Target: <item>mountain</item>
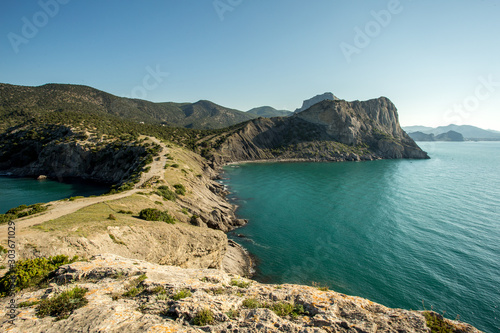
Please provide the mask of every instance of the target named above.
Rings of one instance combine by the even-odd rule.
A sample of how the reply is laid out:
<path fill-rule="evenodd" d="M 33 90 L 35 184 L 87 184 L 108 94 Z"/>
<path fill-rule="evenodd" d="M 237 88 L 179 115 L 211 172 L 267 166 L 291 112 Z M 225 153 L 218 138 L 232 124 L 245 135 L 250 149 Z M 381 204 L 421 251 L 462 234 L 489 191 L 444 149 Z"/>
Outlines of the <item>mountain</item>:
<path fill-rule="evenodd" d="M 316 96 L 307 100 L 304 100 L 301 108 L 296 109 L 294 112 L 296 113 L 301 112 L 318 103 L 324 100 L 340 100 L 330 92 L 326 92 L 326 93 L 320 95 L 316 95 Z"/>
<path fill-rule="evenodd" d="M 464 141 L 464 137 L 460 133 L 453 131 L 447 131 L 449 132 L 439 134 L 435 136 L 434 134 L 426 134 L 419 131 L 415 132 L 409 133 L 408 134 L 413 140 L 418 141 Z"/>
<path fill-rule="evenodd" d="M 500 140 L 500 133 L 493 131 L 489 130 L 485 130 L 474 126 L 468 125 L 457 125 L 451 124 L 447 126 L 441 126 L 436 128 L 421 126 L 410 126 L 402 128 L 407 132 L 411 133 L 419 131 L 425 134 L 432 134 L 437 135 L 445 133 L 452 131 L 462 134 L 465 140 Z"/>
<path fill-rule="evenodd" d="M 205 156 L 220 164 L 237 161 L 278 159 L 279 160 L 298 159 L 314 161 L 345 161 L 370 160 L 384 158 L 429 158 L 400 127 L 396 108 L 392 102 L 384 97 L 372 100 L 348 102 L 344 100 L 324 100 L 306 110 L 288 117 L 255 119 L 235 127 L 230 131 L 204 141 L 201 146 L 214 147 L 215 151 L 202 152 Z"/>
<path fill-rule="evenodd" d="M 139 122 L 200 129 L 216 129 L 226 127 L 255 118 L 255 115 L 232 109 L 226 108 L 209 101 L 199 101 L 195 103 L 155 103 L 143 100 L 119 97 L 87 86 L 64 84 L 48 84 L 36 87 L 18 86 L 6 84 L 0 84 L 0 119 L 8 118 L 10 126 L 27 119 L 56 111 L 70 111 L 80 113 L 116 116 L 123 119 Z"/>
<path fill-rule="evenodd" d="M 433 129 L 432 127 L 422 126 L 418 126 L 418 125 L 416 126 L 409 126 L 401 127 L 408 133 L 421 132 L 425 134 L 429 134 Z"/>
<path fill-rule="evenodd" d="M 293 112 L 292 111 L 284 110 L 276 110 L 275 108 L 268 106 L 264 106 L 260 107 L 254 108 L 248 111 L 247 112 L 247 113 L 256 115 L 256 116 L 269 118 L 273 117 L 286 116 L 284 117 L 289 116 L 293 114 Z"/>

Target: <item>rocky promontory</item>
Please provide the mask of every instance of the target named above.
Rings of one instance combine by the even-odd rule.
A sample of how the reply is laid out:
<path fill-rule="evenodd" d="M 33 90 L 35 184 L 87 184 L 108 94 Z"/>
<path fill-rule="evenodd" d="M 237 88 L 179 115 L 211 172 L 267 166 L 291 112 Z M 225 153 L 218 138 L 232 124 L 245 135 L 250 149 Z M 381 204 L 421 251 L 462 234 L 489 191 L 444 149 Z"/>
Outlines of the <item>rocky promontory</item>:
<path fill-rule="evenodd" d="M 223 332 L 374 332 L 430 332 L 426 316 L 432 316 L 455 332 L 471 333 L 480 332 L 470 325 L 445 319 L 435 313 L 392 309 L 365 299 L 346 295 L 320 288 L 288 284 L 278 285 L 267 285 L 213 269 L 185 269 L 177 267 L 159 265 L 109 254 L 94 256 L 89 262 L 76 262 L 59 267 L 50 279 L 49 285 L 36 290 L 23 291 L 16 295 L 14 301 L 24 306 L 11 321 L 4 320 L 0 325 L 2 332 Z M 85 295 L 77 299 L 81 307 L 71 310 L 54 308 L 51 316 L 43 316 L 48 301 L 76 288 Z M 4 297 L 0 302 L 0 315 L 6 318 L 10 299 Z M 60 311 L 68 319 L 54 320 Z"/>
<path fill-rule="evenodd" d="M 425 159 L 430 157 L 400 128 L 396 106 L 388 99 L 383 97 L 366 101 L 324 100 L 303 111 L 286 118 L 282 117 L 268 119 L 262 118 L 249 121 L 242 126 L 210 140 L 216 143 L 216 151 L 212 158 L 218 163 L 241 161 L 266 160 L 346 161 L 410 158 L 415 159 Z"/>

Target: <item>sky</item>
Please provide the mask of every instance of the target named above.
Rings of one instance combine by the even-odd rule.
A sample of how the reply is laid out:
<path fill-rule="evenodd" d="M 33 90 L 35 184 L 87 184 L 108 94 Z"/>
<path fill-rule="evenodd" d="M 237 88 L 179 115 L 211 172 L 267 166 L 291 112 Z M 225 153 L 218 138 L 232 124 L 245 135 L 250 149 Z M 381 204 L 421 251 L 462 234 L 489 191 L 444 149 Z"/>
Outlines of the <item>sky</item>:
<path fill-rule="evenodd" d="M 392 100 L 398 109 L 400 122 L 404 126 L 416 125 L 435 126 L 454 124 L 467 124 L 500 131 L 500 4 L 497 0 L 313 0 L 151 0 L 147 1 L 115 0 L 5 0 L 0 2 L 0 83 L 35 86 L 47 83 L 66 83 L 87 85 L 120 96 L 140 98 L 156 102 L 194 102 L 204 98 L 226 107 L 246 111 L 254 107 L 268 105 L 278 109 L 294 110 L 301 106 L 303 100 L 330 91 L 343 100 L 364 100 L 385 96 Z"/>

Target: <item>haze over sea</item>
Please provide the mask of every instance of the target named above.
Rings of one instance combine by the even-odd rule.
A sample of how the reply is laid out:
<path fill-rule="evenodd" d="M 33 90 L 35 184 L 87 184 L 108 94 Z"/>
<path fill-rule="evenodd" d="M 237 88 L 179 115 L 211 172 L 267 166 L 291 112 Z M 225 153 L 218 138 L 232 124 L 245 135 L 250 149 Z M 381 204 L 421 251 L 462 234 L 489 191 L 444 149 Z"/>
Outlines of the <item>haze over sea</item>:
<path fill-rule="evenodd" d="M 431 160 L 383 160 L 370 162 L 316 163 L 250 163 L 226 167 L 224 184 L 228 184 L 233 202 L 239 206 L 237 217 L 249 219 L 248 225 L 231 233 L 231 237 L 247 248 L 258 260 L 256 280 L 272 283 L 319 283 L 339 292 L 364 297 L 387 306 L 418 310 L 431 308 L 454 320 L 458 314 L 461 319 L 486 332 L 500 332 L 500 142 L 420 142 L 421 148 L 429 153 Z M 246 238 L 235 236 L 242 233 Z"/>

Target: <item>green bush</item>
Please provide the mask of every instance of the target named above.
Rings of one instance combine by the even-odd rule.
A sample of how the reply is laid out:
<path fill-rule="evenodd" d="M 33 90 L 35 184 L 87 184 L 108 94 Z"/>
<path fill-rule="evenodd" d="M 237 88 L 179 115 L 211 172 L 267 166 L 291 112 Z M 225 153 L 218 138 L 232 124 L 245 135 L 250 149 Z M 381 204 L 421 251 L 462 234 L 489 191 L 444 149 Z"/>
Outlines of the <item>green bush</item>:
<path fill-rule="evenodd" d="M 134 297 L 141 293 L 144 289 L 143 285 L 140 283 L 148 278 L 147 277 L 144 273 L 130 282 L 127 287 L 127 291 L 121 296 L 128 297 Z"/>
<path fill-rule="evenodd" d="M 243 301 L 242 305 L 247 308 L 252 309 L 258 308 L 262 307 L 260 302 L 257 299 L 253 298 L 248 298 Z"/>
<path fill-rule="evenodd" d="M 12 281 L 15 281 L 15 292 L 19 291 L 28 287 L 34 286 L 47 279 L 50 273 L 52 272 L 62 265 L 63 265 L 77 261 L 78 257 L 74 256 L 71 260 L 67 255 L 60 255 L 46 258 L 46 257 L 31 259 L 17 261 L 14 268 L 11 268 L 0 280 L 0 297 L 4 297 L 10 292 Z"/>
<path fill-rule="evenodd" d="M 168 186 L 164 185 L 163 185 L 159 187 L 156 193 L 161 196 L 166 200 L 175 201 L 176 199 L 176 194 L 170 190 Z"/>
<path fill-rule="evenodd" d="M 185 195 L 186 191 L 186 187 L 185 189 L 184 185 L 180 184 L 176 184 L 174 185 L 175 191 L 175 193 L 179 195 Z"/>
<path fill-rule="evenodd" d="M 246 282 L 241 280 L 236 279 L 232 279 L 230 283 L 231 286 L 236 286 L 240 288 L 248 288 L 250 286 L 250 282 Z"/>
<path fill-rule="evenodd" d="M 304 309 L 303 305 L 299 304 L 295 304 L 286 302 L 280 302 L 272 303 L 260 302 L 254 298 L 248 298 L 243 301 L 242 305 L 247 308 L 251 309 L 260 308 L 266 308 L 271 310 L 277 315 L 281 317 L 288 316 L 292 316 L 290 317 L 296 318 L 300 315 L 308 314 Z"/>
<path fill-rule="evenodd" d="M 163 212 L 155 208 L 147 208 L 140 211 L 139 216 L 142 219 L 149 221 L 162 221 L 170 224 L 174 224 L 175 223 L 175 219 L 171 216 L 169 215 L 167 211 L 163 211 Z"/>
<path fill-rule="evenodd" d="M 192 296 L 192 292 L 186 289 L 183 289 L 179 291 L 172 296 L 172 299 L 177 300 L 178 300 Z"/>
<path fill-rule="evenodd" d="M 77 287 L 70 290 L 64 292 L 57 296 L 47 299 L 41 301 L 37 309 L 36 315 L 41 318 L 48 316 L 56 317 L 56 321 L 57 320 L 65 319 L 70 316 L 73 311 L 81 307 L 85 306 L 89 301 L 84 297 L 88 289 Z"/>
<path fill-rule="evenodd" d="M 426 323 L 429 328 L 431 329 L 431 333 L 452 333 L 455 331 L 452 326 L 445 322 L 443 317 L 435 312 L 425 311 L 423 313 L 426 319 Z"/>
<path fill-rule="evenodd" d="M 214 318 L 213 313 L 210 309 L 206 308 L 197 313 L 193 319 L 193 324 L 199 326 L 203 326 L 207 325 L 215 323 L 214 322 Z"/>
<path fill-rule="evenodd" d="M 0 214 L 0 223 L 6 223 L 12 220 L 19 218 L 33 215 L 47 210 L 49 208 L 40 203 L 29 205 L 30 206 L 24 205 L 20 205 L 19 207 L 13 208 L 9 210 L 4 214 Z"/>

